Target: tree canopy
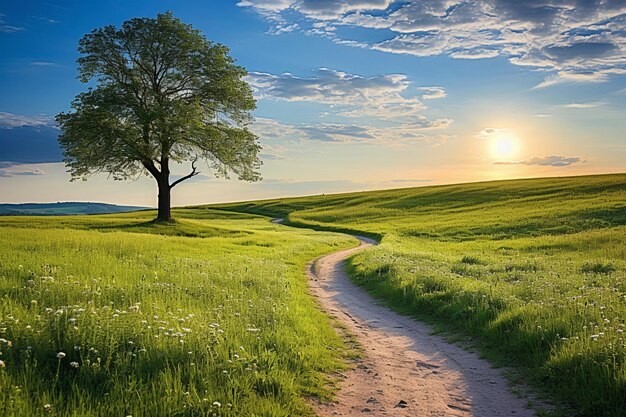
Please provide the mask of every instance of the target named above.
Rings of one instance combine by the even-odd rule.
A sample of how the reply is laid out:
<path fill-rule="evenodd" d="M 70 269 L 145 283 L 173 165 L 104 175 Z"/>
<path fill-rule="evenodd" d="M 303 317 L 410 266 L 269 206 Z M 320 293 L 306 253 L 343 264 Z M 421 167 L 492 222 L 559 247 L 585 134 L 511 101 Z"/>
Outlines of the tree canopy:
<path fill-rule="evenodd" d="M 155 177 L 159 190 L 159 220 L 170 220 L 170 190 L 177 184 L 198 174 L 196 160 L 206 160 L 217 176 L 228 178 L 233 173 L 239 180 L 260 181 L 258 153 L 260 149 L 256 136 L 247 128 L 255 103 L 250 86 L 245 82 L 246 70 L 236 65 L 227 47 L 209 41 L 197 30 L 166 12 L 154 18 L 135 18 L 124 22 L 120 28 L 109 26 L 94 30 L 79 41 L 79 79 L 83 82 L 96 84 L 75 98 L 71 106 L 73 111 L 56 115 L 61 129 L 59 141 L 64 151 L 65 160 L 73 179 L 85 179 L 95 173 L 108 173 L 116 180 L 132 178 L 144 173 Z M 192 161 L 191 173 L 170 183 L 170 163 L 180 163 Z"/>

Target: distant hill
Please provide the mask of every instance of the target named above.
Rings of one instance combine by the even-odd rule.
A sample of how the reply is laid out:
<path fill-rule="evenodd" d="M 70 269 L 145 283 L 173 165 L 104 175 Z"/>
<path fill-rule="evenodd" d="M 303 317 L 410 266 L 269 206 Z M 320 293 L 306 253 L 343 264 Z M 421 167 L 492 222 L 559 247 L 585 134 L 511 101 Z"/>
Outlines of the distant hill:
<path fill-rule="evenodd" d="M 34 203 L 10 204 L 0 203 L 0 216 L 23 215 L 61 215 L 100 214 L 129 212 L 147 209 L 147 207 L 133 206 L 121 206 L 113 204 L 84 202 L 59 202 L 57 203 Z"/>

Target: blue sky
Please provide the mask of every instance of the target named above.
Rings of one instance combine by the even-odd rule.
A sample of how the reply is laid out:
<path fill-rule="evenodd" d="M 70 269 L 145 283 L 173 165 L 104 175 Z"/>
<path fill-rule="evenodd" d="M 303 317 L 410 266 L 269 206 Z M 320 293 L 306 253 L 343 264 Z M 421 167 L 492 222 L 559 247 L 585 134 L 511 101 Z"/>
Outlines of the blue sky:
<path fill-rule="evenodd" d="M 130 182 L 115 182 L 99 175 L 86 182 L 70 183 L 57 144 L 53 115 L 68 110 L 72 98 L 87 87 L 75 78 L 78 40 L 92 29 L 110 24 L 117 25 L 130 18 L 172 11 L 175 16 L 201 30 L 209 39 L 227 45 L 237 62 L 247 68 L 258 102 L 253 128 L 264 146 L 263 182 L 253 184 L 215 179 L 206 166 L 202 175 L 174 189 L 174 205 L 519 177 L 554 176 L 626 171 L 626 0 L 532 0 L 521 2 L 510 0 L 471 1 L 449 0 L 399 1 L 383 0 L 243 0 L 239 1 L 56 1 L 6 2 L 0 5 L 0 189 L 1 202 L 46 201 L 103 201 L 127 204 L 155 205 L 155 186 L 149 177 Z M 179 166 L 178 172 L 185 173 L 189 167 Z"/>

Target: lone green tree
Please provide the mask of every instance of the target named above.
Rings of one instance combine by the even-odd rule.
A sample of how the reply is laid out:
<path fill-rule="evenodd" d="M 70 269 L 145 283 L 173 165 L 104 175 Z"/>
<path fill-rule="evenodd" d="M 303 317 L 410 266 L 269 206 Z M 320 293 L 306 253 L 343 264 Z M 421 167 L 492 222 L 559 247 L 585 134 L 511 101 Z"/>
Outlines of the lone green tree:
<path fill-rule="evenodd" d="M 256 136 L 247 129 L 255 103 L 250 86 L 245 82 L 246 70 L 235 64 L 226 47 L 209 41 L 197 30 L 175 18 L 171 13 L 163 13 L 154 18 L 137 18 L 124 22 L 120 28 L 105 26 L 84 36 L 79 42 L 79 79 L 85 83 L 92 81 L 95 85 L 77 96 L 71 104 L 72 111 L 58 114 L 56 118 L 61 130 L 59 141 L 64 153 L 64 160 L 73 180 L 86 179 L 94 173 L 107 173 L 115 180 L 134 178 L 142 174 L 154 176 L 158 187 L 158 221 L 171 221 L 171 190 L 178 184 L 199 174 L 196 166 L 197 160 L 205 160 L 216 176 L 228 178 L 232 173 L 241 180 L 258 181 L 261 162 L 257 156 L 260 149 Z M 173 164 L 191 162 L 191 172 L 170 183 L 170 170 Z"/>

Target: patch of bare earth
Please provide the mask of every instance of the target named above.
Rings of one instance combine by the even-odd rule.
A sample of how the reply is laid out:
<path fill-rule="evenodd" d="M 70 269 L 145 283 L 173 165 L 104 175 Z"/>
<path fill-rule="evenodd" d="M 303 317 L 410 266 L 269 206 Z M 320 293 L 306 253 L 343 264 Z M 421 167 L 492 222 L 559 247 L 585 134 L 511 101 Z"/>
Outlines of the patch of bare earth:
<path fill-rule="evenodd" d="M 318 298 L 324 310 L 338 319 L 363 347 L 364 356 L 351 371 L 347 371 L 340 383 L 335 402 L 315 404 L 316 411 L 321 416 L 489 416 L 535 416 L 534 412 L 526 406 L 528 401 L 513 394 L 501 372 L 493 368 L 475 353 L 466 351 L 445 341 L 441 336 L 431 335 L 432 330 L 429 326 L 398 314 L 386 307 L 377 304 L 371 296 L 351 282 L 344 269 L 344 260 L 356 252 L 376 243 L 366 238 L 359 238 L 362 242 L 360 247 L 334 253 L 318 259 L 309 270 L 311 292 Z"/>

